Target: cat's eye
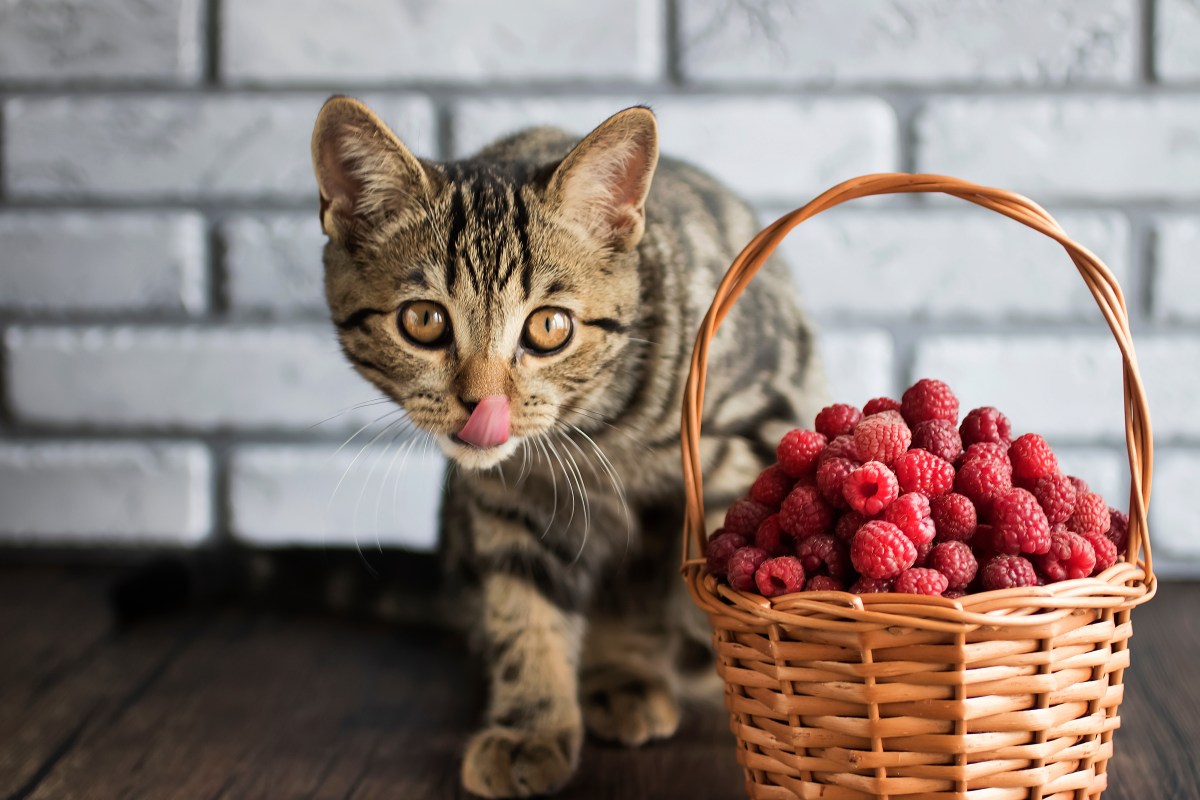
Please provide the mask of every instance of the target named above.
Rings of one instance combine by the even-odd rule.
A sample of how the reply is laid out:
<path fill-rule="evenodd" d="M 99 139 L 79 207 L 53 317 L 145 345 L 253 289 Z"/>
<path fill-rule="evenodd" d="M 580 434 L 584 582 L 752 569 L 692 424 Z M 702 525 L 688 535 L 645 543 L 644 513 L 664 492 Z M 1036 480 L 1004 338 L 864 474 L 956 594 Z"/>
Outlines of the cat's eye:
<path fill-rule="evenodd" d="M 525 348 L 537 354 L 550 354 L 562 348 L 570 341 L 573 331 L 573 322 L 569 313 L 563 309 L 553 308 L 544 308 L 534 311 L 527 319 L 522 339 L 522 343 Z"/>
<path fill-rule="evenodd" d="M 426 347 L 436 347 L 449 342 L 451 329 L 448 313 L 441 305 L 428 301 L 414 301 L 404 305 L 399 312 L 399 326 L 404 336 L 414 343 Z"/>

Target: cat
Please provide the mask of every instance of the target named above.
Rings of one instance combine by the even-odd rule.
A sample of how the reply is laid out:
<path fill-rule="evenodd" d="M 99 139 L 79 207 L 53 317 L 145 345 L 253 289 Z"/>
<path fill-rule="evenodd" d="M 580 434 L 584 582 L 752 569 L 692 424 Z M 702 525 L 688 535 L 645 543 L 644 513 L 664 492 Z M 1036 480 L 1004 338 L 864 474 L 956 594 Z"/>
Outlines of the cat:
<path fill-rule="evenodd" d="M 723 272 L 758 229 L 749 206 L 697 167 L 658 155 L 657 119 L 648 107 L 633 106 L 610 117 L 581 140 L 554 128 L 533 128 L 501 139 L 470 158 L 442 163 L 417 158 L 369 108 L 354 99 L 335 95 L 320 110 L 311 139 L 323 230 L 326 297 L 344 354 L 360 374 L 403 407 L 412 423 L 432 435 L 450 461 L 441 509 L 440 554 L 457 587 L 448 604 L 464 612 L 468 632 L 483 660 L 490 694 L 482 726 L 465 745 L 460 778 L 467 791 L 489 798 L 541 795 L 563 788 L 576 768 L 585 732 L 633 747 L 675 733 L 688 665 L 713 675 L 708 631 L 678 574 L 683 502 L 679 433 L 682 395 L 696 333 Z M 815 329 L 799 306 L 784 263 L 771 259 L 730 313 L 711 346 L 702 439 L 706 518 L 712 530 L 761 469 L 774 461 L 774 445 L 786 430 L 808 423 L 825 403 L 824 377 L 814 346 Z"/>

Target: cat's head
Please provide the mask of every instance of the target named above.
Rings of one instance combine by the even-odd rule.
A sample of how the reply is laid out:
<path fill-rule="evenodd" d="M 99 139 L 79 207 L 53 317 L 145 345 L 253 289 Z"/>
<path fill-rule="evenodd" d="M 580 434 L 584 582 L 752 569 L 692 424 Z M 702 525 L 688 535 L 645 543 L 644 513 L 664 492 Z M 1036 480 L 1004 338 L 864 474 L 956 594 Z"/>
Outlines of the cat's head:
<path fill-rule="evenodd" d="M 333 97 L 321 109 L 313 134 L 313 160 L 320 192 L 322 227 L 330 239 L 325 249 L 326 295 L 345 353 L 361 374 L 400 404 L 415 425 L 433 434 L 446 454 L 468 468 L 492 467 L 513 453 L 522 441 L 550 435 L 570 424 L 592 427 L 608 393 L 623 380 L 621 362 L 641 300 L 635 249 L 645 228 L 645 201 L 657 161 L 657 129 L 651 111 L 637 106 L 614 115 L 563 155 L 536 164 L 506 156 L 503 142 L 479 158 L 444 164 L 417 159 L 365 105 L 346 97 Z M 536 134 L 550 139 L 561 134 L 544 130 Z"/>

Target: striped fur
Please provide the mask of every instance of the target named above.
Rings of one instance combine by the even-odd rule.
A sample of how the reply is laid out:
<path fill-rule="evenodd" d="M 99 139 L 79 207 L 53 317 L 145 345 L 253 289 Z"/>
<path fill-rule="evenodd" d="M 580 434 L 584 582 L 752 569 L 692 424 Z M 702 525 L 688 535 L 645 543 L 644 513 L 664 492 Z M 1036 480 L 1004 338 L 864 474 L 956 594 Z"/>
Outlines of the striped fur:
<path fill-rule="evenodd" d="M 705 623 L 696 620 L 677 574 L 682 498 L 679 444 L 679 409 L 694 337 L 725 268 L 757 229 L 748 206 L 696 167 L 657 156 L 657 132 L 650 111 L 636 107 L 616 115 L 582 141 L 556 130 L 539 127 L 505 138 L 470 159 L 451 163 L 418 162 L 365 106 L 335 97 L 321 113 L 314 135 L 314 162 L 322 195 L 327 297 L 343 350 L 360 373 L 403 406 L 414 424 L 430 433 L 453 461 L 442 506 L 441 552 L 463 589 L 450 605 L 470 609 L 466 623 L 487 664 L 491 691 L 484 726 L 467 745 L 462 777 L 468 790 L 490 798 L 553 792 L 570 779 L 584 731 L 632 745 L 674 733 L 685 661 L 712 672 L 695 640 L 708 641 Z M 824 401 L 823 377 L 813 349 L 813 327 L 797 307 L 784 265 L 770 262 L 724 322 L 711 348 L 702 445 L 707 506 L 714 521 L 773 457 L 774 445 L 787 428 L 809 423 Z M 495 392 L 508 395 L 513 411 L 509 443 L 477 452 L 450 439 L 468 417 L 464 403 Z M 454 326 L 453 344 L 433 351 L 412 346 L 398 331 L 396 309 L 419 298 L 445 306 Z M 565 308 L 575 320 L 574 337 L 561 353 L 545 358 L 523 352 L 517 342 L 527 314 L 544 305 Z"/>

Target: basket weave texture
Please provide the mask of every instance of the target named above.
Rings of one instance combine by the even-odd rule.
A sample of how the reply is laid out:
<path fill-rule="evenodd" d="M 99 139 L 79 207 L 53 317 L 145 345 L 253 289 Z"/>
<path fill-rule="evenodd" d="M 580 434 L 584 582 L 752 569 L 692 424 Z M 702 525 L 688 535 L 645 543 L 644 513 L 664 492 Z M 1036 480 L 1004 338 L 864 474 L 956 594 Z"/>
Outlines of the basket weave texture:
<path fill-rule="evenodd" d="M 1155 594 L 1147 521 L 1152 471 L 1152 436 L 1122 293 L 1110 270 L 1094 255 L 1072 240 L 1045 210 L 1020 195 L 938 175 L 878 174 L 847 180 L 767 227 L 738 255 L 721 284 L 696 340 L 683 409 L 682 446 L 687 500 L 683 572 L 694 601 L 708 614 L 748 797 L 758 800 L 867 800 L 1061 800 L 1099 797 L 1106 787 L 1131 632 L 1130 610 Z M 708 346 L 723 318 L 762 264 L 791 229 L 821 211 L 862 196 L 913 192 L 948 194 L 1008 216 L 1061 243 L 1096 300 L 1122 354 L 1126 434 L 1131 478 L 1129 544 L 1126 559 L 1094 577 L 1034 587 L 976 593 L 956 600 L 913 595 L 804 592 L 769 599 L 731 589 L 706 572 L 703 556 L 706 539 L 699 446 Z"/>

